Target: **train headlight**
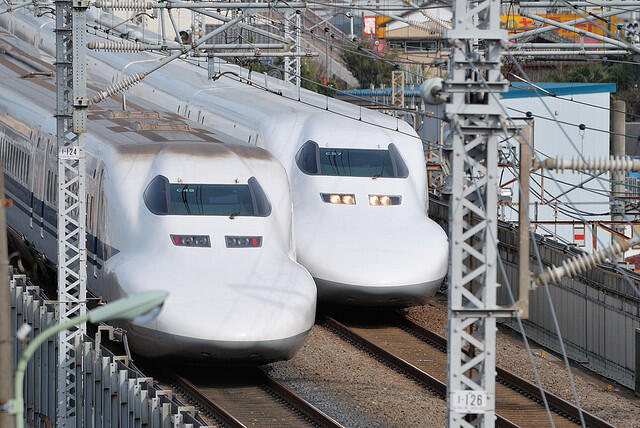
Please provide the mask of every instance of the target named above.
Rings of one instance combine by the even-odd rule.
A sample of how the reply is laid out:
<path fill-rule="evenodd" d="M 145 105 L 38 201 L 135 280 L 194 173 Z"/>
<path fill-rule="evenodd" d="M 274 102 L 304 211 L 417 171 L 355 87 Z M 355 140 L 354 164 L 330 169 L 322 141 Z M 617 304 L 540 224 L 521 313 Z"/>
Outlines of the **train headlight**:
<path fill-rule="evenodd" d="M 353 194 L 337 194 L 321 193 L 322 200 L 326 203 L 337 204 L 354 205 L 356 204 L 355 195 Z"/>
<path fill-rule="evenodd" d="M 262 236 L 225 236 L 226 248 L 254 248 L 261 247 L 262 243 Z"/>
<path fill-rule="evenodd" d="M 401 196 L 383 195 L 369 195 L 369 204 L 372 206 L 379 206 L 400 205 L 401 203 Z"/>
<path fill-rule="evenodd" d="M 354 195 L 346 194 L 347 195 L 342 195 L 341 199 L 343 204 L 352 205 L 356 204 L 355 203 L 355 199 Z"/>
<path fill-rule="evenodd" d="M 172 243 L 176 246 L 195 247 L 211 247 L 211 243 L 209 235 L 170 235 Z"/>

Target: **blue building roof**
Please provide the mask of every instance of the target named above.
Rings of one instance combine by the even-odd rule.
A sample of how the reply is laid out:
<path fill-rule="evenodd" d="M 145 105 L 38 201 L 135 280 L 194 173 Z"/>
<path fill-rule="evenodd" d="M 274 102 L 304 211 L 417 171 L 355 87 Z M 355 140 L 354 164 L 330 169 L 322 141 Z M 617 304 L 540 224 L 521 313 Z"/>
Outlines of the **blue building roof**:
<path fill-rule="evenodd" d="M 556 96 L 560 96 L 595 93 L 616 93 L 616 83 L 583 83 L 561 82 L 547 82 L 533 83 L 543 90 L 537 89 L 524 82 L 511 82 L 510 87 L 508 92 L 501 94 L 503 98 L 522 98 L 542 96 L 550 96 L 550 93 Z M 342 90 L 337 92 L 340 95 L 369 96 L 391 96 L 391 88 L 374 88 L 374 90 L 368 89 Z M 419 85 L 405 86 L 405 97 L 413 96 L 420 97 Z"/>
<path fill-rule="evenodd" d="M 616 83 L 583 83 L 561 82 L 547 82 L 533 83 L 544 90 L 539 90 L 524 82 L 511 82 L 510 87 L 508 92 L 502 94 L 502 98 L 518 98 L 537 97 L 538 95 L 549 96 L 549 93 L 558 96 L 598 93 L 616 93 Z"/>

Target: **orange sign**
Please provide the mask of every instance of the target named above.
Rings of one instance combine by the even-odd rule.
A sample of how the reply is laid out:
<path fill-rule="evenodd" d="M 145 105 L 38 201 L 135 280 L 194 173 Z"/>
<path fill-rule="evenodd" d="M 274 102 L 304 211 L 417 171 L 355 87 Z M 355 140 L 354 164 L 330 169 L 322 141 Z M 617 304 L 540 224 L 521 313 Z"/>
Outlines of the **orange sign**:
<path fill-rule="evenodd" d="M 377 16 L 376 19 L 376 26 L 377 24 L 376 34 L 379 39 L 383 39 L 385 37 L 386 31 L 386 26 L 382 26 L 383 23 L 390 21 L 390 18 L 385 16 Z"/>
<path fill-rule="evenodd" d="M 534 20 L 530 18 L 516 14 L 501 15 L 501 27 L 508 29 L 510 35 L 520 33 L 549 25 Z M 579 19 L 583 17 L 576 14 L 542 14 L 539 16 L 559 22 L 565 22 Z M 578 24 L 572 26 L 600 35 L 606 35 L 605 32 L 591 21 Z M 581 35 L 565 29 L 555 29 L 554 32 L 570 39 L 579 39 Z M 620 23 L 624 23 L 623 19 L 616 16 L 611 16 L 606 19 L 613 24 Z M 589 43 L 597 42 L 597 40 L 588 37 L 584 37 L 584 42 Z M 614 25 L 608 30 L 614 33 L 617 31 L 617 27 Z M 598 21 L 599 25 L 606 28 L 607 24 Z"/>

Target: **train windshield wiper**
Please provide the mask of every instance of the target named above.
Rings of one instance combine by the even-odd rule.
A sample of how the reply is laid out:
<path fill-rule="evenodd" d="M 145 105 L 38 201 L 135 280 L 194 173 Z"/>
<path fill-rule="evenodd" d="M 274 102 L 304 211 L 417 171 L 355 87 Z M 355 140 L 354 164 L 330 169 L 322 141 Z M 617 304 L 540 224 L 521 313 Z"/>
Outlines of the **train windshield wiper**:
<path fill-rule="evenodd" d="M 240 215 L 240 212 L 235 212 L 231 214 L 230 214 L 229 218 L 232 219 L 236 218 L 235 217 Z"/>

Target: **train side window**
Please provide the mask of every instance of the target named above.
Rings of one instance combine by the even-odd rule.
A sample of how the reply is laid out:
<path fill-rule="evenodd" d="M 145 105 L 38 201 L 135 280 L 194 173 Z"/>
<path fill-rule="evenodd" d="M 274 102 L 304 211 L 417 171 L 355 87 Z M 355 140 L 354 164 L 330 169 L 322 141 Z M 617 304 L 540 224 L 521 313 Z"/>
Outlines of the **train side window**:
<path fill-rule="evenodd" d="M 251 177 L 248 181 L 249 186 L 252 197 L 255 207 L 255 215 L 264 217 L 268 217 L 271 212 L 271 205 L 267 197 L 259 183 L 255 177 Z"/>
<path fill-rule="evenodd" d="M 19 164 L 18 163 L 19 168 L 18 173 L 18 177 L 20 181 L 24 181 L 24 164 L 25 158 L 24 153 L 22 150 L 18 150 L 18 154 Z"/>
<path fill-rule="evenodd" d="M 317 175 L 319 172 L 319 165 L 318 144 L 315 142 L 310 140 L 305 143 L 301 148 L 298 153 L 296 157 L 296 162 L 298 166 L 304 173 L 313 175 Z"/>
<path fill-rule="evenodd" d="M 98 174 L 98 178 L 95 193 L 95 197 L 92 194 L 90 205 L 91 219 L 91 224 L 93 224 L 93 243 L 92 243 L 94 255 L 93 272 L 94 277 L 98 277 L 98 259 L 104 259 L 104 244 L 102 241 L 102 233 L 104 204 L 104 169 L 101 169 Z M 96 201 L 95 198 L 99 200 Z"/>
<path fill-rule="evenodd" d="M 88 208 L 89 218 L 87 225 L 88 229 L 92 231 L 94 230 L 93 224 L 94 214 L 94 197 L 92 194 L 89 198 Z"/>
<path fill-rule="evenodd" d="M 44 192 L 44 200 L 49 200 L 49 194 L 50 176 L 50 172 L 47 170 L 45 187 Z"/>
<path fill-rule="evenodd" d="M 148 185 L 143 195 L 144 201 L 147 207 L 153 214 L 160 215 L 166 215 L 168 212 L 168 203 L 167 188 L 169 184 L 168 179 L 162 175 L 158 175 Z"/>
<path fill-rule="evenodd" d="M 51 200 L 50 196 L 51 180 L 51 173 L 48 169 L 47 173 L 46 192 L 45 191 L 46 196 L 45 198 L 49 203 Z"/>

